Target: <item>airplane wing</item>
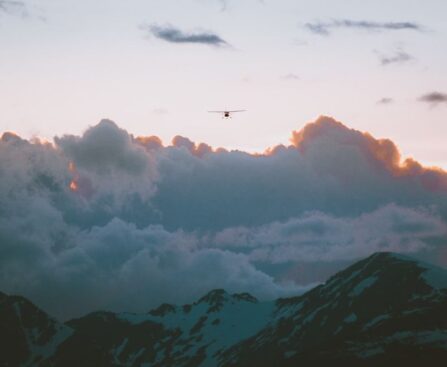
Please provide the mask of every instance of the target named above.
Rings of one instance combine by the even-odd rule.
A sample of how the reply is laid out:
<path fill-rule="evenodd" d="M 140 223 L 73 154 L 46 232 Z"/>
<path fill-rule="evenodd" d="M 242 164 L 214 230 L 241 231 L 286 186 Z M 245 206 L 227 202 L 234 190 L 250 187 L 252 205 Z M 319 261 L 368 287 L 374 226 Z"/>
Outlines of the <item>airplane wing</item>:
<path fill-rule="evenodd" d="M 231 113 L 238 112 L 244 112 L 247 110 L 229 110 L 231 111 L 226 111 Z"/>
<path fill-rule="evenodd" d="M 229 111 L 208 111 L 206 112 L 213 113 L 224 113 Z"/>

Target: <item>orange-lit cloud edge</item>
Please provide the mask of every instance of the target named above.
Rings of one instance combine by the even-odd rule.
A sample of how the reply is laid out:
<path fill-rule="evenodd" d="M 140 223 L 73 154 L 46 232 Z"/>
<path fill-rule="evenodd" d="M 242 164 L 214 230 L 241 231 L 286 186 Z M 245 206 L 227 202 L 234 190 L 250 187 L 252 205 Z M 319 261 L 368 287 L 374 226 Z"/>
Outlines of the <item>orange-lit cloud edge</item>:
<path fill-rule="evenodd" d="M 350 128 L 332 117 L 322 115 L 314 121 L 308 122 L 302 129 L 292 131 L 289 145 L 280 144 L 266 149 L 261 153 L 254 153 L 242 152 L 253 157 L 266 157 L 274 155 L 285 149 L 295 149 L 304 153 L 312 141 L 328 131 L 348 131 L 353 138 L 346 142 L 352 144 L 356 138 L 363 144 L 356 144 L 360 149 L 364 149 L 366 154 L 374 158 L 376 164 L 380 165 L 396 177 L 413 177 L 418 178 L 424 187 L 432 191 L 447 191 L 447 171 L 435 166 L 424 166 L 412 157 L 402 158 L 400 151 L 394 142 L 389 139 L 383 138 L 377 139 L 367 132 L 362 132 Z M 164 145 L 161 139 L 157 136 L 136 136 L 130 135 L 133 141 L 147 150 L 151 151 L 168 147 L 184 147 L 193 155 L 200 158 L 209 153 L 228 153 L 240 150 L 228 150 L 221 147 L 215 148 L 205 143 L 196 143 L 185 137 L 178 135 L 173 138 L 170 145 Z M 71 161 L 68 168 L 73 178 L 69 184 L 70 190 L 75 192 L 79 190 L 79 177 L 75 164 Z M 44 145 L 48 147 L 57 148 L 54 143 L 38 137 L 34 137 L 28 141 L 32 144 Z M 3 141 L 21 139 L 18 134 L 9 131 L 4 133 L 1 138 Z"/>
<path fill-rule="evenodd" d="M 287 146 L 281 144 L 268 148 L 262 153 L 245 153 L 255 157 L 263 157 L 273 155 L 284 149 L 295 149 L 304 152 L 311 141 L 329 129 L 345 131 L 347 130 L 354 136 L 360 139 L 364 144 L 361 148 L 366 148 L 368 154 L 375 158 L 376 162 L 380 164 L 392 174 L 397 177 L 418 177 L 426 188 L 435 191 L 439 190 L 443 191 L 447 190 L 447 172 L 441 168 L 433 166 L 427 167 L 410 157 L 403 159 L 399 150 L 395 143 L 387 138 L 377 139 L 367 132 L 361 132 L 357 130 L 349 128 L 345 125 L 332 117 L 322 115 L 314 121 L 307 123 L 302 129 L 293 131 L 290 140 L 291 145 Z M 212 152 L 229 152 L 224 148 L 219 148 L 215 149 L 205 143 L 195 143 L 184 137 L 180 136 L 174 136 L 171 146 L 185 146 L 194 156 L 201 157 L 205 154 Z M 134 139 L 148 150 L 164 147 L 161 139 L 156 136 L 140 136 Z"/>

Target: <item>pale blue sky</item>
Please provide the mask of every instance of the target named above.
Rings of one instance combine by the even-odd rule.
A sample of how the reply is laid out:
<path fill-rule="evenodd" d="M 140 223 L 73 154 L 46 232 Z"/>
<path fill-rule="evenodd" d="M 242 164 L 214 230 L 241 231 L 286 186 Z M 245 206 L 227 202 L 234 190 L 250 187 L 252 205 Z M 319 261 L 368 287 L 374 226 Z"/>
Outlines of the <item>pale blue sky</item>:
<path fill-rule="evenodd" d="M 447 102 L 434 106 L 417 100 L 423 95 L 435 91 L 447 93 L 447 23 L 445 19 L 447 4 L 446 0 L 391 0 L 387 1 L 329 0 L 310 1 L 288 0 L 228 0 L 224 9 L 220 0 L 24 0 L 25 7 L 8 13 L 0 11 L 0 96 L 1 106 L 0 131 L 12 130 L 27 138 L 36 135 L 48 138 L 65 133 L 79 134 L 106 116 L 135 135 L 159 135 L 166 144 L 178 134 L 216 146 L 258 151 L 279 143 L 287 143 L 290 133 L 321 114 L 331 115 L 351 127 L 369 132 L 377 137 L 387 137 L 396 142 L 403 152 L 425 163 L 447 167 L 447 118 Z M 229 47 L 216 47 L 203 44 L 171 43 L 155 37 L 143 25 L 171 26 L 185 33 L 211 32 L 229 43 Z M 331 28 L 328 36 L 313 34 L 304 25 L 308 23 L 330 23 L 335 20 L 366 21 L 375 23 L 392 22 L 409 22 L 419 25 L 421 30 L 372 30 L 349 27 Z M 249 111 L 227 121 L 208 113 L 207 109 L 245 108 Z M 409 60 L 382 65 L 380 59 L 397 57 L 399 53 L 409 55 Z M 376 104 L 382 98 L 394 99 L 391 104 Z"/>

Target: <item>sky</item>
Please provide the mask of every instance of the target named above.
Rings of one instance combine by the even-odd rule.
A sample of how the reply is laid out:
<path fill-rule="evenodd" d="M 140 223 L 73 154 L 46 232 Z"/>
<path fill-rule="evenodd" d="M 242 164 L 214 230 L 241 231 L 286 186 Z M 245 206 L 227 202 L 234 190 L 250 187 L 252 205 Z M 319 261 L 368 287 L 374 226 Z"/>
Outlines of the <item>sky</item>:
<path fill-rule="evenodd" d="M 447 3 L 442 0 L 394 0 L 390 1 L 320 0 L 313 1 L 229 0 L 130 0 L 38 0 L 4 1 L 0 3 L 0 97 L 2 110 L 0 131 L 13 131 L 26 138 L 37 136 L 49 140 L 64 133 L 79 134 L 105 117 L 111 119 L 135 135 L 158 135 L 166 145 L 178 134 L 217 147 L 257 152 L 280 143 L 287 144 L 290 132 L 323 115 L 332 116 L 353 128 L 393 140 L 405 156 L 410 156 L 426 164 L 447 168 L 447 149 L 445 144 L 447 100 L 446 50 L 447 26 L 444 15 L 447 11 Z M 231 120 L 222 120 L 218 115 L 208 114 L 207 109 L 248 109 Z"/>
<path fill-rule="evenodd" d="M 24 295 L 51 314 L 63 320 L 97 310 L 144 312 L 165 302 L 180 304 L 192 302 L 216 287 L 232 292 L 249 292 L 262 300 L 301 294 L 347 265 L 381 250 L 402 253 L 442 266 L 447 267 L 447 173 L 446 122 L 447 100 L 446 1 L 239 1 L 190 0 L 180 1 L 57 0 L 0 1 L 0 292 Z M 206 111 L 225 108 L 248 110 L 227 120 Z"/>

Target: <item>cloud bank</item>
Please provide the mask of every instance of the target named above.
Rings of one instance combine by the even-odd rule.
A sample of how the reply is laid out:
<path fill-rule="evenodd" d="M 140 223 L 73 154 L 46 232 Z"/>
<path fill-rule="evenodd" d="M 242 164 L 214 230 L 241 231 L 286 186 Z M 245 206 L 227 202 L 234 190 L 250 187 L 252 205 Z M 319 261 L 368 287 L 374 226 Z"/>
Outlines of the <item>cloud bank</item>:
<path fill-rule="evenodd" d="M 248 291 L 263 299 L 296 294 L 320 279 L 297 275 L 296 267 L 303 263 L 327 269 L 379 251 L 397 251 L 446 264 L 447 174 L 442 170 L 423 167 L 412 159 L 402 160 L 397 148 L 391 141 L 350 129 L 330 117 L 322 117 L 291 134 L 290 145 L 272 147 L 263 154 L 254 155 L 238 151 L 215 149 L 204 143 L 198 144 L 182 136 L 175 136 L 171 145 L 164 146 L 159 138 L 151 135 L 135 137 L 107 119 L 88 129 L 82 136 L 67 135 L 55 138 L 53 143 L 25 140 L 11 133 L 3 133 L 0 143 L 0 289 L 5 292 L 23 294 L 53 314 L 65 319 L 98 309 L 145 311 L 163 302 L 189 303 L 213 288 L 225 288 L 233 292 Z"/>
<path fill-rule="evenodd" d="M 372 31 L 396 31 L 403 30 L 422 31 L 423 29 L 419 24 L 412 22 L 380 22 L 360 20 L 361 21 L 346 19 L 335 19 L 328 22 L 314 22 L 305 24 L 305 28 L 312 33 L 325 36 L 330 35 L 331 31 L 337 29 L 348 29 Z"/>

